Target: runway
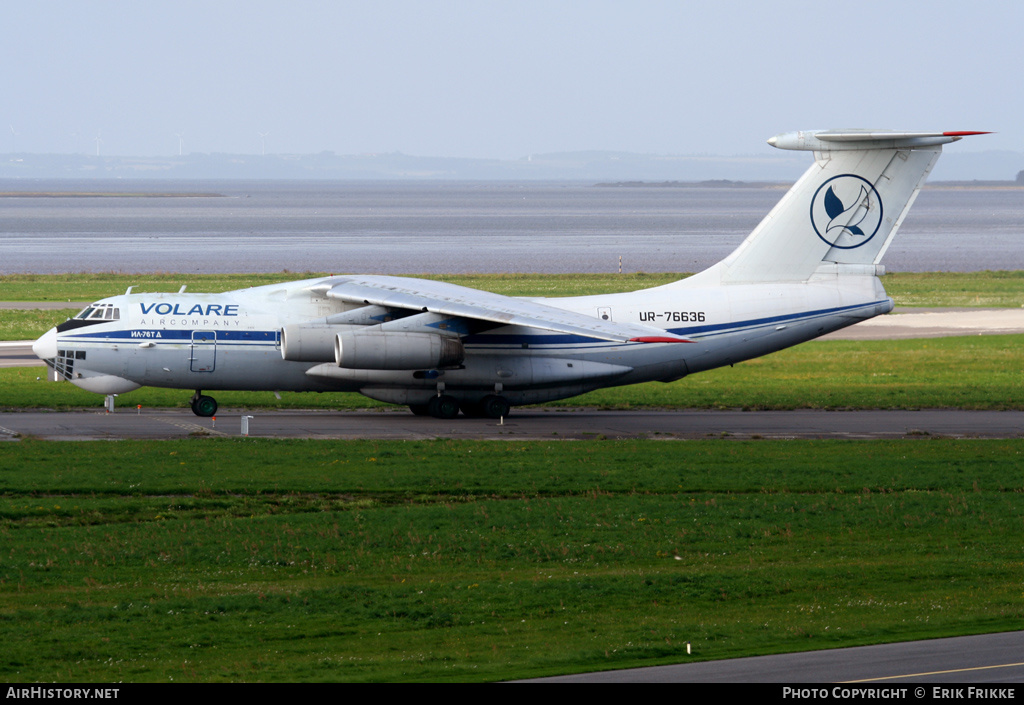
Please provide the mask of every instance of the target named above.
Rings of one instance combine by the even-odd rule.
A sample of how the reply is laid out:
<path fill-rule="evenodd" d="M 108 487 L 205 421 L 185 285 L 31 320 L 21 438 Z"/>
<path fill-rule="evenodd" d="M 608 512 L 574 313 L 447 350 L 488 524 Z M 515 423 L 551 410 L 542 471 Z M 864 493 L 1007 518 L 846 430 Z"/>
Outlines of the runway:
<path fill-rule="evenodd" d="M 109 414 L 100 409 L 63 412 L 13 411 L 0 414 L 0 439 L 10 440 L 24 436 L 55 440 L 169 439 L 196 436 L 242 437 L 242 417 L 247 417 L 249 437 L 335 439 L 424 440 L 439 438 L 474 440 L 589 440 L 612 439 L 694 440 L 715 438 L 736 440 L 779 439 L 1017 438 L 1024 437 L 1024 411 L 900 410 L 836 411 L 803 410 L 754 412 L 706 410 L 620 411 L 562 408 L 519 408 L 503 421 L 462 418 L 446 420 L 415 416 L 403 408 L 358 411 L 262 410 L 223 409 L 214 419 L 197 417 L 186 409 L 140 409 L 122 407 Z"/>
<path fill-rule="evenodd" d="M 0 368 L 13 367 L 28 367 L 43 366 L 44 364 L 39 358 L 35 356 L 31 349 L 32 341 L 11 341 L 9 342 L 0 342 Z"/>
<path fill-rule="evenodd" d="M 875 317 L 823 337 L 819 340 L 882 340 L 955 336 L 1007 334 L 1024 333 L 1024 307 L 1017 309 L 929 309 L 898 307 L 890 314 Z"/>
<path fill-rule="evenodd" d="M 1024 683 L 1024 631 L 1002 633 L 746 658 L 553 677 L 533 682 L 597 683 L 783 683 L 802 688 L 814 683 L 846 684 L 822 688 L 830 698 L 843 699 L 854 696 L 855 688 L 884 688 L 890 697 L 898 699 L 901 688 L 906 691 L 901 699 L 918 699 L 934 697 L 932 688 L 906 688 L 909 683 L 976 684 Z M 979 693 L 971 697 L 984 697 Z"/>

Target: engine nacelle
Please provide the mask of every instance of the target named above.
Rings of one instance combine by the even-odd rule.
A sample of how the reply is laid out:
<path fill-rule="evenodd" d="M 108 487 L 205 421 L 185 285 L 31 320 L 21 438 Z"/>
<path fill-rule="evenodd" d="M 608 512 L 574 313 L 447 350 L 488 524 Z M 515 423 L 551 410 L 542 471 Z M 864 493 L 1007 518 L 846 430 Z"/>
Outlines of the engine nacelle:
<path fill-rule="evenodd" d="M 281 330 L 281 354 L 284 360 L 304 362 L 328 362 L 335 360 L 335 338 L 339 333 L 350 329 L 347 326 L 304 325 L 299 324 L 286 326 Z"/>
<path fill-rule="evenodd" d="M 411 370 L 455 367 L 461 364 L 465 356 L 465 350 L 459 338 L 423 333 L 401 332 L 357 332 L 336 334 L 334 347 L 335 361 L 338 367 L 353 369 L 394 370 Z"/>

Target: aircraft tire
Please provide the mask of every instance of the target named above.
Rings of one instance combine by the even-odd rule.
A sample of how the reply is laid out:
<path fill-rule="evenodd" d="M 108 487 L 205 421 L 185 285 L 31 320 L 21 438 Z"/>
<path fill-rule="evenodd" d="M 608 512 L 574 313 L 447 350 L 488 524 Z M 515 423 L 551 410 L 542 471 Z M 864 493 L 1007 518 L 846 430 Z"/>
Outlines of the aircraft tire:
<path fill-rule="evenodd" d="M 459 414 L 459 405 L 457 400 L 453 397 L 446 395 L 432 397 L 428 405 L 428 411 L 431 416 L 441 419 L 453 419 Z"/>
<path fill-rule="evenodd" d="M 213 397 L 202 395 L 192 402 L 191 407 L 194 414 L 200 417 L 211 417 L 215 415 L 219 405 Z"/>
<path fill-rule="evenodd" d="M 412 413 L 417 416 L 425 416 L 429 415 L 429 404 L 410 404 L 409 408 Z"/>
<path fill-rule="evenodd" d="M 482 411 L 484 417 L 491 419 L 498 419 L 508 416 L 511 410 L 511 405 L 504 397 L 496 395 L 487 395 L 481 401 L 479 405 Z"/>

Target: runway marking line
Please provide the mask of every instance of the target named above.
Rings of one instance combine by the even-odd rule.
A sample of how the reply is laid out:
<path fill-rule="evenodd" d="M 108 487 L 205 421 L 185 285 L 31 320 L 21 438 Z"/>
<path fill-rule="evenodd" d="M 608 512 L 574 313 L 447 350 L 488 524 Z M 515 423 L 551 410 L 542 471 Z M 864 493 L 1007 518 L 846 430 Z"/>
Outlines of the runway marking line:
<path fill-rule="evenodd" d="M 873 682 L 907 678 L 970 672 L 975 671 L 1024 666 L 1024 662 L 1016 663 L 1004 664 L 938 671 L 899 675 L 884 677 L 845 681 L 843 683 L 856 683 Z"/>
<path fill-rule="evenodd" d="M 217 430 L 213 428 L 209 428 L 192 423 L 174 421 L 166 419 L 158 418 L 159 421 L 191 432 L 200 432 L 227 437 L 231 437 L 231 434 L 225 433 Z"/>

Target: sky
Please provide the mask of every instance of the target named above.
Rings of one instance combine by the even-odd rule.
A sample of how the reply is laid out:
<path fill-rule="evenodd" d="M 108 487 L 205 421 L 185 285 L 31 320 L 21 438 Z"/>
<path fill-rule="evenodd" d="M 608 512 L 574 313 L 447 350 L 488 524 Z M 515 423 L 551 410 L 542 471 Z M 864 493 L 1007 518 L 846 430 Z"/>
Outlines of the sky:
<path fill-rule="evenodd" d="M 250 0 L 156 1 L 6 0 L 0 15 L 0 151 L 150 156 L 184 153 L 335 153 L 339 155 L 398 152 L 420 156 L 514 159 L 553 152 L 607 150 L 654 154 L 765 154 L 767 137 L 789 130 L 856 127 L 908 130 L 990 130 L 999 133 L 963 142 L 956 150 L 1024 150 L 1024 90 L 1019 76 L 1024 63 L 1024 3 L 1017 1 L 860 2 L 595 0 Z"/>

